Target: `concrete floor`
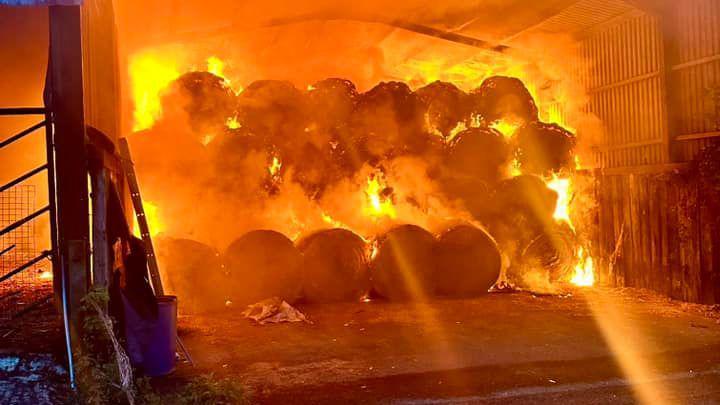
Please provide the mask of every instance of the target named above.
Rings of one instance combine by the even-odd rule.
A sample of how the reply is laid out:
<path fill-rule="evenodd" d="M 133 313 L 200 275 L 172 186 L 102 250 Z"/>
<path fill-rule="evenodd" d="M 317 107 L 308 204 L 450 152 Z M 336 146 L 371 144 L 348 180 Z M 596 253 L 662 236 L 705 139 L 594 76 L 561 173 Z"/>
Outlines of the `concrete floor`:
<path fill-rule="evenodd" d="M 425 304 L 374 302 L 346 304 L 298 306 L 314 323 L 310 325 L 301 323 L 258 326 L 243 318 L 238 309 L 215 315 L 180 317 L 180 334 L 197 363 L 195 367 L 180 364 L 174 378 L 210 372 L 239 379 L 251 390 L 254 403 L 394 403 L 417 404 L 448 403 L 631 403 L 638 401 L 676 403 L 720 403 L 720 316 L 710 308 L 673 302 L 650 293 L 627 289 L 576 290 L 566 296 L 535 296 L 529 293 L 493 294 L 470 300 L 440 300 Z"/>

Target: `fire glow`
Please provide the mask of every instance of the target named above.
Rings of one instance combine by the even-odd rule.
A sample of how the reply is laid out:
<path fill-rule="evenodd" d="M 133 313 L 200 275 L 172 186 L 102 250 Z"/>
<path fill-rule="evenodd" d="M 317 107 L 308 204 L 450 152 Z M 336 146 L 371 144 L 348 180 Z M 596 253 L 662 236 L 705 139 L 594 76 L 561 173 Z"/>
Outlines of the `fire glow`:
<path fill-rule="evenodd" d="M 375 218 L 389 217 L 389 218 L 393 219 L 397 217 L 396 211 L 390 198 L 383 195 L 386 189 L 382 176 L 378 174 L 379 175 L 372 175 L 368 178 L 365 192 L 368 204 L 363 209 L 364 214 L 370 217 Z"/>
<path fill-rule="evenodd" d="M 134 115 L 133 131 L 138 131 L 150 128 L 162 115 L 162 110 L 160 96 L 161 92 L 174 80 L 178 78 L 181 74 L 174 59 L 170 58 L 164 59 L 153 53 L 136 55 L 130 63 L 130 71 L 133 99 L 135 104 Z"/>
<path fill-rule="evenodd" d="M 569 177 L 563 177 L 553 174 L 551 178 L 546 181 L 547 187 L 558 194 L 558 198 L 553 217 L 556 221 L 566 223 L 575 234 L 576 231 L 570 216 L 570 209 L 572 197 L 572 179 Z M 589 287 L 594 285 L 595 281 L 593 258 L 589 255 L 583 247 L 577 247 L 576 259 L 577 261 L 573 269 L 573 273 L 570 279 L 571 284 L 583 287 Z"/>
<path fill-rule="evenodd" d="M 558 194 L 558 198 L 553 217 L 557 221 L 564 222 L 568 224 L 573 231 L 575 230 L 570 217 L 571 184 L 570 178 L 561 178 L 554 174 L 553 174 L 551 179 L 546 183 L 548 188 L 554 191 Z"/>
<path fill-rule="evenodd" d="M 594 267 L 592 257 L 586 255 L 585 250 L 580 246 L 577 253 L 577 263 L 574 270 L 574 273 L 570 281 L 577 286 L 588 287 L 593 286 L 595 282 Z"/>
<path fill-rule="evenodd" d="M 271 224 L 258 226 L 276 229 L 295 239 L 312 230 L 329 226 L 351 230 L 369 240 L 394 224 L 409 223 L 430 228 L 449 220 L 469 217 L 466 213 L 456 207 L 444 206 L 451 200 L 435 197 L 439 190 L 434 185 L 428 186 L 429 180 L 418 180 L 418 175 L 430 166 L 418 166 L 413 174 L 384 173 L 385 164 L 394 157 L 382 157 L 386 162 L 373 162 L 344 185 L 328 192 L 331 196 L 318 199 L 296 192 L 298 185 L 293 178 L 297 170 L 298 158 L 288 157 L 286 169 L 280 154 L 287 152 L 274 145 L 258 153 L 258 162 L 262 162 L 260 172 L 267 184 L 269 174 L 274 195 L 258 197 L 285 202 L 286 210 L 276 208 L 275 212 L 284 211 L 282 215 L 272 214 Z M 150 128 L 163 117 L 161 101 L 163 90 L 180 75 L 178 66 L 185 66 L 187 72 L 194 72 L 195 68 L 178 60 L 168 62 L 158 55 L 155 59 L 148 53 L 132 59 L 131 70 L 135 107 L 133 128 L 137 131 Z M 517 132 L 523 127 L 523 122 L 514 117 L 485 122 L 480 115 L 474 114 L 444 128 L 445 133 L 432 126 L 429 115 L 425 113 L 425 129 L 429 134 L 441 137 L 444 150 L 451 149 L 457 136 L 470 128 L 492 128 L 500 132 L 508 145 L 515 147 L 518 142 Z M 409 75 L 408 82 L 425 85 L 435 79 L 446 79 L 466 91 L 477 86 L 497 69 L 479 71 L 467 66 L 454 65 L 450 72 L 420 64 L 421 69 Z M 570 213 L 573 191 L 573 174 L 563 172 L 544 179 L 545 185 L 559 195 L 552 218 L 559 223 L 565 223 L 575 232 Z M 240 128 L 251 133 L 254 129 L 244 121 L 245 117 L 235 109 L 222 119 L 217 132 L 205 132 L 199 137 L 204 147 L 225 136 L 237 136 Z M 575 249 L 577 259 L 573 275 L 564 280 L 577 285 L 588 286 L 594 283 L 592 257 L 579 245 Z M 236 80 L 226 78 L 226 63 L 215 55 L 205 59 L 207 71 L 222 79 L 223 86 L 242 96 L 243 89 Z M 166 225 L 160 219 L 158 205 L 146 201 L 145 209 L 152 236 L 167 230 Z M 505 179 L 524 175 L 519 156 L 513 156 L 508 165 L 499 169 Z M 552 116 L 554 122 L 564 122 L 564 117 L 556 104 L 553 109 L 542 108 L 547 104 L 539 101 L 540 117 Z M 319 86 L 303 84 L 305 92 L 316 94 L 321 91 Z M 530 94 L 537 99 L 539 95 L 536 87 L 529 80 L 526 84 Z M 315 134 L 317 126 L 311 122 L 303 132 Z M 523 70 L 518 66 L 505 66 L 506 71 Z M 269 215 L 258 215 L 258 220 L 267 219 Z M 527 77 L 523 72 L 518 71 L 516 76 Z M 258 133 L 263 137 L 270 134 Z"/>
<path fill-rule="evenodd" d="M 268 166 L 268 170 L 269 174 L 273 177 L 277 176 L 279 172 L 282 167 L 282 163 L 278 157 L 277 156 L 273 156 L 271 164 Z"/>
<path fill-rule="evenodd" d="M 499 120 L 490 125 L 490 127 L 500 132 L 506 139 L 512 138 L 515 133 L 521 125 L 517 123 L 507 120 Z"/>
<path fill-rule="evenodd" d="M 143 209 L 145 213 L 145 217 L 149 228 L 150 236 L 156 236 L 161 233 L 165 231 L 165 226 L 160 217 L 160 211 L 157 205 L 152 202 L 145 200 L 143 203 Z M 135 237 L 142 237 L 140 229 L 136 219 L 135 221 L 133 229 Z"/>

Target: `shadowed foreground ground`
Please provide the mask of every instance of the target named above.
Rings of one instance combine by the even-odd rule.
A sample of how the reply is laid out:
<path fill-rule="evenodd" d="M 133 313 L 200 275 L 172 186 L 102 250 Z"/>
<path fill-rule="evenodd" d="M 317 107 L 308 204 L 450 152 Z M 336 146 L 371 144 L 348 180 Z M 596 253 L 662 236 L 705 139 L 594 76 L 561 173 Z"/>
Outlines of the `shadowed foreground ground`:
<path fill-rule="evenodd" d="M 207 372 L 239 379 L 250 389 L 255 403 L 402 403 L 406 404 L 459 403 L 634 403 L 635 392 L 657 394 L 668 403 L 720 403 L 720 316 L 711 308 L 673 302 L 650 293 L 627 289 L 596 289 L 565 296 L 534 296 L 528 293 L 494 294 L 471 300 L 443 300 L 425 304 L 376 302 L 349 304 L 299 306 L 315 323 L 258 326 L 241 317 L 239 309 L 213 315 L 180 317 L 180 333 L 198 365 L 194 368 L 183 364 L 168 382 Z"/>

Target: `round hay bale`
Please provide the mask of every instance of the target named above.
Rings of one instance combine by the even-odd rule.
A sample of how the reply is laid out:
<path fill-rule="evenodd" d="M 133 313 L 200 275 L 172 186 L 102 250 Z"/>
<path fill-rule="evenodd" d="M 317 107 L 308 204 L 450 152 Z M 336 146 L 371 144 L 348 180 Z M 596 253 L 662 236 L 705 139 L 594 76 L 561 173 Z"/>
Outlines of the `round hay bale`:
<path fill-rule="evenodd" d="M 419 153 L 425 150 L 429 138 L 423 129 L 423 106 L 418 98 L 405 83 L 397 82 L 383 82 L 364 93 L 360 94 L 356 107 L 351 117 L 350 124 L 351 138 L 361 146 L 357 149 L 365 156 L 365 160 L 376 159 L 407 153 Z"/>
<path fill-rule="evenodd" d="M 551 221 L 554 213 L 558 195 L 554 190 L 548 188 L 544 181 L 539 177 L 532 175 L 523 175 L 504 180 L 500 183 L 496 192 L 495 197 L 496 207 L 498 211 L 513 214 L 517 213 L 529 218 L 533 218 L 539 223 L 545 224 Z"/>
<path fill-rule="evenodd" d="M 540 177 L 529 175 L 523 175 L 514 178 L 503 180 L 498 186 L 481 220 L 487 225 L 489 230 L 503 251 L 507 253 L 521 249 L 547 227 L 554 223 L 553 215 L 557 198 L 557 193 L 547 187 Z"/>
<path fill-rule="evenodd" d="M 489 128 L 471 128 L 458 134 L 451 143 L 445 166 L 460 177 L 467 177 L 481 180 L 490 183 L 494 183 L 500 180 L 502 171 L 510 157 L 510 147 L 504 137 L 499 131 Z"/>
<path fill-rule="evenodd" d="M 470 119 L 471 111 L 470 97 L 463 91 L 451 83 L 436 81 L 415 91 L 415 92 L 425 108 L 425 118 L 430 130 L 435 130 L 440 132 L 444 138 L 449 138 L 453 130 L 461 123 L 463 123 Z"/>
<path fill-rule="evenodd" d="M 484 224 L 488 216 L 497 215 L 493 210 L 494 205 L 492 192 L 494 191 L 494 186 L 483 180 L 477 178 L 453 176 L 443 176 L 438 183 L 442 185 L 442 190 L 448 198 L 461 200 L 465 209 L 476 219 Z"/>
<path fill-rule="evenodd" d="M 225 83 L 224 79 L 208 72 L 195 71 L 183 74 L 170 84 L 169 88 L 163 93 L 162 101 L 164 116 L 169 117 L 175 116 L 174 111 L 182 110 L 188 116 L 193 132 L 201 136 L 211 133 L 216 133 L 224 128 L 227 118 L 233 116 L 237 106 L 237 97 Z"/>
<path fill-rule="evenodd" d="M 274 80 L 262 80 L 251 83 L 240 95 L 238 100 L 239 110 L 239 120 L 242 126 L 258 134 L 264 134 L 273 147 L 281 151 L 284 159 L 295 149 L 296 143 L 305 141 L 304 131 L 307 126 L 307 101 L 303 93 L 293 86 L 290 82 Z"/>
<path fill-rule="evenodd" d="M 366 258 L 366 243 L 362 238 L 349 230 L 341 229 L 331 229 L 316 232 L 298 242 L 297 247 L 303 254 L 302 280 L 303 294 L 308 301 L 317 303 L 332 302 L 357 301 L 366 295 L 370 288 L 368 265 Z"/>
<path fill-rule="evenodd" d="M 269 176 L 267 168 L 273 156 L 264 139 L 260 136 L 244 128 L 227 129 L 211 141 L 205 148 L 209 157 L 208 167 L 198 170 L 199 173 L 207 173 L 208 177 L 198 184 L 203 186 L 203 191 L 212 190 L 219 192 L 228 193 L 232 190 L 244 190 L 247 195 L 252 195 L 265 189 Z"/>
<path fill-rule="evenodd" d="M 502 119 L 512 121 L 524 123 L 538 121 L 538 110 L 532 96 L 522 81 L 516 78 L 500 76 L 494 76 L 484 80 L 480 87 L 471 92 L 471 96 L 474 100 L 474 107 L 476 111 L 488 124 Z"/>
<path fill-rule="evenodd" d="M 224 308 L 227 297 L 227 277 L 223 272 L 219 255 L 216 250 L 200 242 L 188 239 L 179 239 L 167 237 L 160 237 L 156 239 L 156 254 L 159 262 L 166 293 L 178 295 L 180 312 L 194 313 L 218 310 Z"/>
<path fill-rule="evenodd" d="M 556 223 L 551 225 L 543 232 L 531 241 L 524 249 L 521 253 L 520 262 L 520 269 L 543 269 L 547 271 L 549 276 L 549 281 L 556 281 L 567 277 L 573 268 L 575 257 L 575 249 L 577 245 L 577 237 L 568 224 L 564 223 Z"/>
<path fill-rule="evenodd" d="M 435 239 L 431 233 L 415 225 L 402 225 L 389 231 L 379 239 L 378 251 L 371 264 L 371 279 L 374 290 L 380 295 L 391 300 L 423 300 L 434 294 L 433 278 L 434 268 L 433 251 L 435 243 Z"/>
<path fill-rule="evenodd" d="M 482 229 L 468 225 L 458 225 L 446 231 L 440 235 L 435 251 L 436 270 L 434 280 L 438 295 L 442 295 L 454 297 L 471 297 L 487 293 L 488 289 L 497 281 L 501 270 L 501 256 L 495 241 Z"/>
<path fill-rule="evenodd" d="M 307 93 L 308 105 L 314 122 L 320 131 L 332 131 L 337 130 L 346 125 L 354 108 L 358 95 L 355 85 L 350 80 L 335 78 L 330 78 L 315 83 L 310 87 Z"/>
<path fill-rule="evenodd" d="M 523 172 L 541 175 L 546 175 L 553 171 L 558 171 L 564 168 L 569 169 L 573 166 L 573 150 L 575 146 L 575 136 L 558 125 L 534 122 L 525 125 L 519 129 L 517 134 L 518 156 Z"/>
<path fill-rule="evenodd" d="M 230 298 L 234 304 L 241 306 L 252 304 L 265 299 L 277 296 L 291 303 L 299 298 L 301 287 L 301 278 L 300 271 L 302 263 L 302 256 L 290 239 L 277 232 L 268 230 L 256 230 L 248 233 L 233 242 L 227 249 L 224 255 L 224 262 L 230 278 L 229 284 Z"/>

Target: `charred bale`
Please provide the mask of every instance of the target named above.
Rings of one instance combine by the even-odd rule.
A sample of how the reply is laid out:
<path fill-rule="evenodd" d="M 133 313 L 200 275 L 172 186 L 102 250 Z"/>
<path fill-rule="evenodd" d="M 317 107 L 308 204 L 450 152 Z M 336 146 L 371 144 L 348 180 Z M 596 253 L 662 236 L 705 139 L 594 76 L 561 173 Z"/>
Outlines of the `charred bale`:
<path fill-rule="evenodd" d="M 474 108 L 477 114 L 479 114 L 488 125 L 499 120 L 505 120 L 522 123 L 533 122 L 538 120 L 538 111 L 534 99 L 521 80 L 516 78 L 501 76 L 494 76 L 484 80 L 480 87 L 471 92 L 471 96 L 474 101 Z"/>
<path fill-rule="evenodd" d="M 394 301 L 407 300 L 423 300 L 433 295 L 435 291 L 433 280 L 434 267 L 433 252 L 435 240 L 431 233 L 415 225 L 402 225 L 391 230 L 378 239 L 377 253 L 371 264 L 371 278 L 373 289 L 381 296 Z"/>
<path fill-rule="evenodd" d="M 492 184 L 500 180 L 502 171 L 506 166 L 510 158 L 510 147 L 506 140 L 499 131 L 489 128 L 471 128 L 460 133 L 453 139 L 448 152 L 445 166 L 457 176 L 476 179 Z"/>
<path fill-rule="evenodd" d="M 556 192 L 548 188 L 544 181 L 539 177 L 531 175 L 521 175 L 502 181 L 499 186 L 495 195 L 499 210 L 504 210 L 523 213 L 530 216 L 534 216 L 541 218 L 540 222 L 546 222 L 551 220 L 554 212 L 558 197 Z"/>
<path fill-rule="evenodd" d="M 209 163 L 212 175 L 203 185 L 230 193 L 236 190 L 244 190 L 251 192 L 261 186 L 268 175 L 267 167 L 272 152 L 268 147 L 266 140 L 245 128 L 231 129 L 226 128 L 223 132 L 211 141 L 205 148 L 210 158 Z"/>
<path fill-rule="evenodd" d="M 517 133 L 518 157 L 523 172 L 541 175 L 545 175 L 555 171 L 572 168 L 573 160 L 573 150 L 575 146 L 575 138 L 573 134 L 558 125 L 534 122 L 523 126 Z"/>
<path fill-rule="evenodd" d="M 320 303 L 333 302 L 347 302 L 358 301 L 367 294 L 370 288 L 368 265 L 366 257 L 366 244 L 363 239 L 353 232 L 343 229 L 331 229 L 316 232 L 298 242 L 297 247 L 303 255 L 302 280 L 304 298 L 310 302 Z"/>
<path fill-rule="evenodd" d="M 307 94 L 308 104 L 312 119 L 318 131 L 322 131 L 330 133 L 335 133 L 343 129 L 347 124 L 354 109 L 358 97 L 358 93 L 354 84 L 350 80 L 335 78 L 330 78 L 315 83 L 309 87 Z"/>
<path fill-rule="evenodd" d="M 425 108 L 425 119 L 430 131 L 438 131 L 446 139 L 450 138 L 452 133 L 460 124 L 464 124 L 470 119 L 471 111 L 470 97 L 463 91 L 451 83 L 436 81 L 414 91 Z"/>
<path fill-rule="evenodd" d="M 200 242 L 188 239 L 179 239 L 167 237 L 156 238 L 156 253 L 163 272 L 163 278 L 167 293 L 177 295 L 181 303 L 182 312 L 196 313 L 220 310 L 224 308 L 228 293 L 227 288 L 227 276 L 224 274 L 218 252 L 212 248 Z"/>
<path fill-rule="evenodd" d="M 521 272 L 539 269 L 546 271 L 551 282 L 569 278 L 575 257 L 575 246 L 577 246 L 577 239 L 575 234 L 567 223 L 556 223 L 550 225 L 540 234 L 529 242 L 522 251 L 519 260 L 519 266 L 513 266 L 515 272 Z M 518 280 L 522 278 L 520 277 L 512 277 Z"/>
<path fill-rule="evenodd" d="M 284 160 L 289 160 L 298 145 L 304 143 L 307 138 L 304 133 L 307 126 L 307 104 L 303 93 L 293 86 L 291 82 L 271 80 L 254 81 L 241 94 L 239 98 L 239 120 L 241 125 L 254 133 L 266 136 L 272 147 L 281 151 Z"/>
<path fill-rule="evenodd" d="M 523 175 L 502 181 L 499 185 L 492 200 L 492 206 L 487 213 L 487 217 L 482 219 L 489 225 L 492 234 L 501 245 L 511 242 L 523 245 L 540 233 L 548 226 L 553 223 L 553 216 L 558 196 L 556 192 L 548 188 L 541 178 L 531 175 Z"/>
<path fill-rule="evenodd" d="M 233 242 L 227 249 L 223 258 L 230 280 L 228 284 L 230 292 L 230 300 L 236 305 L 242 306 L 252 304 L 264 299 L 277 296 L 291 303 L 299 298 L 301 289 L 301 276 L 302 256 L 290 239 L 277 232 L 268 230 L 256 230 L 248 233 Z"/>
<path fill-rule="evenodd" d="M 324 171 L 330 183 L 352 176 L 365 162 L 366 156 L 361 155 L 363 138 L 357 131 L 352 131 L 350 121 L 358 101 L 359 95 L 354 84 L 348 80 L 335 78 L 331 78 L 314 83 L 308 91 L 308 102 L 312 119 L 310 129 L 312 133 L 324 134 L 328 136 L 323 145 L 312 145 L 323 154 L 323 158 L 328 165 Z"/>
<path fill-rule="evenodd" d="M 493 210 L 493 193 L 495 189 L 495 185 L 480 179 L 475 178 L 447 175 L 440 178 L 440 183 L 442 187 L 444 194 L 451 199 L 461 201 L 464 208 L 478 220 L 484 223 L 486 218 L 496 214 Z"/>
<path fill-rule="evenodd" d="M 216 133 L 224 127 L 228 118 L 233 116 L 237 108 L 237 97 L 225 83 L 224 79 L 208 72 L 201 72 L 197 71 L 183 74 L 170 85 L 163 95 L 162 99 L 163 109 L 169 117 L 176 116 L 171 112 L 180 109 L 186 114 L 193 132 L 203 137 L 208 133 Z"/>
<path fill-rule="evenodd" d="M 352 115 L 350 123 L 353 143 L 357 145 L 359 154 L 367 160 L 375 160 L 407 153 L 421 153 L 427 145 L 428 137 L 423 128 L 423 106 L 418 98 L 405 83 L 397 82 L 383 82 L 359 96 L 357 105 Z"/>
<path fill-rule="evenodd" d="M 297 159 L 292 163 L 293 171 L 293 181 L 300 185 L 303 189 L 308 198 L 315 200 L 321 198 L 322 194 L 327 187 L 343 178 L 345 174 L 329 143 L 322 146 L 317 146 L 311 143 L 306 143 L 297 151 L 299 156 L 306 156 L 306 159 Z"/>
<path fill-rule="evenodd" d="M 435 254 L 436 268 L 434 280 L 438 295 L 454 297 L 469 297 L 476 296 L 486 293 L 498 279 L 501 269 L 501 256 L 495 241 L 482 229 L 468 225 L 458 225 L 441 234 L 436 245 Z"/>

